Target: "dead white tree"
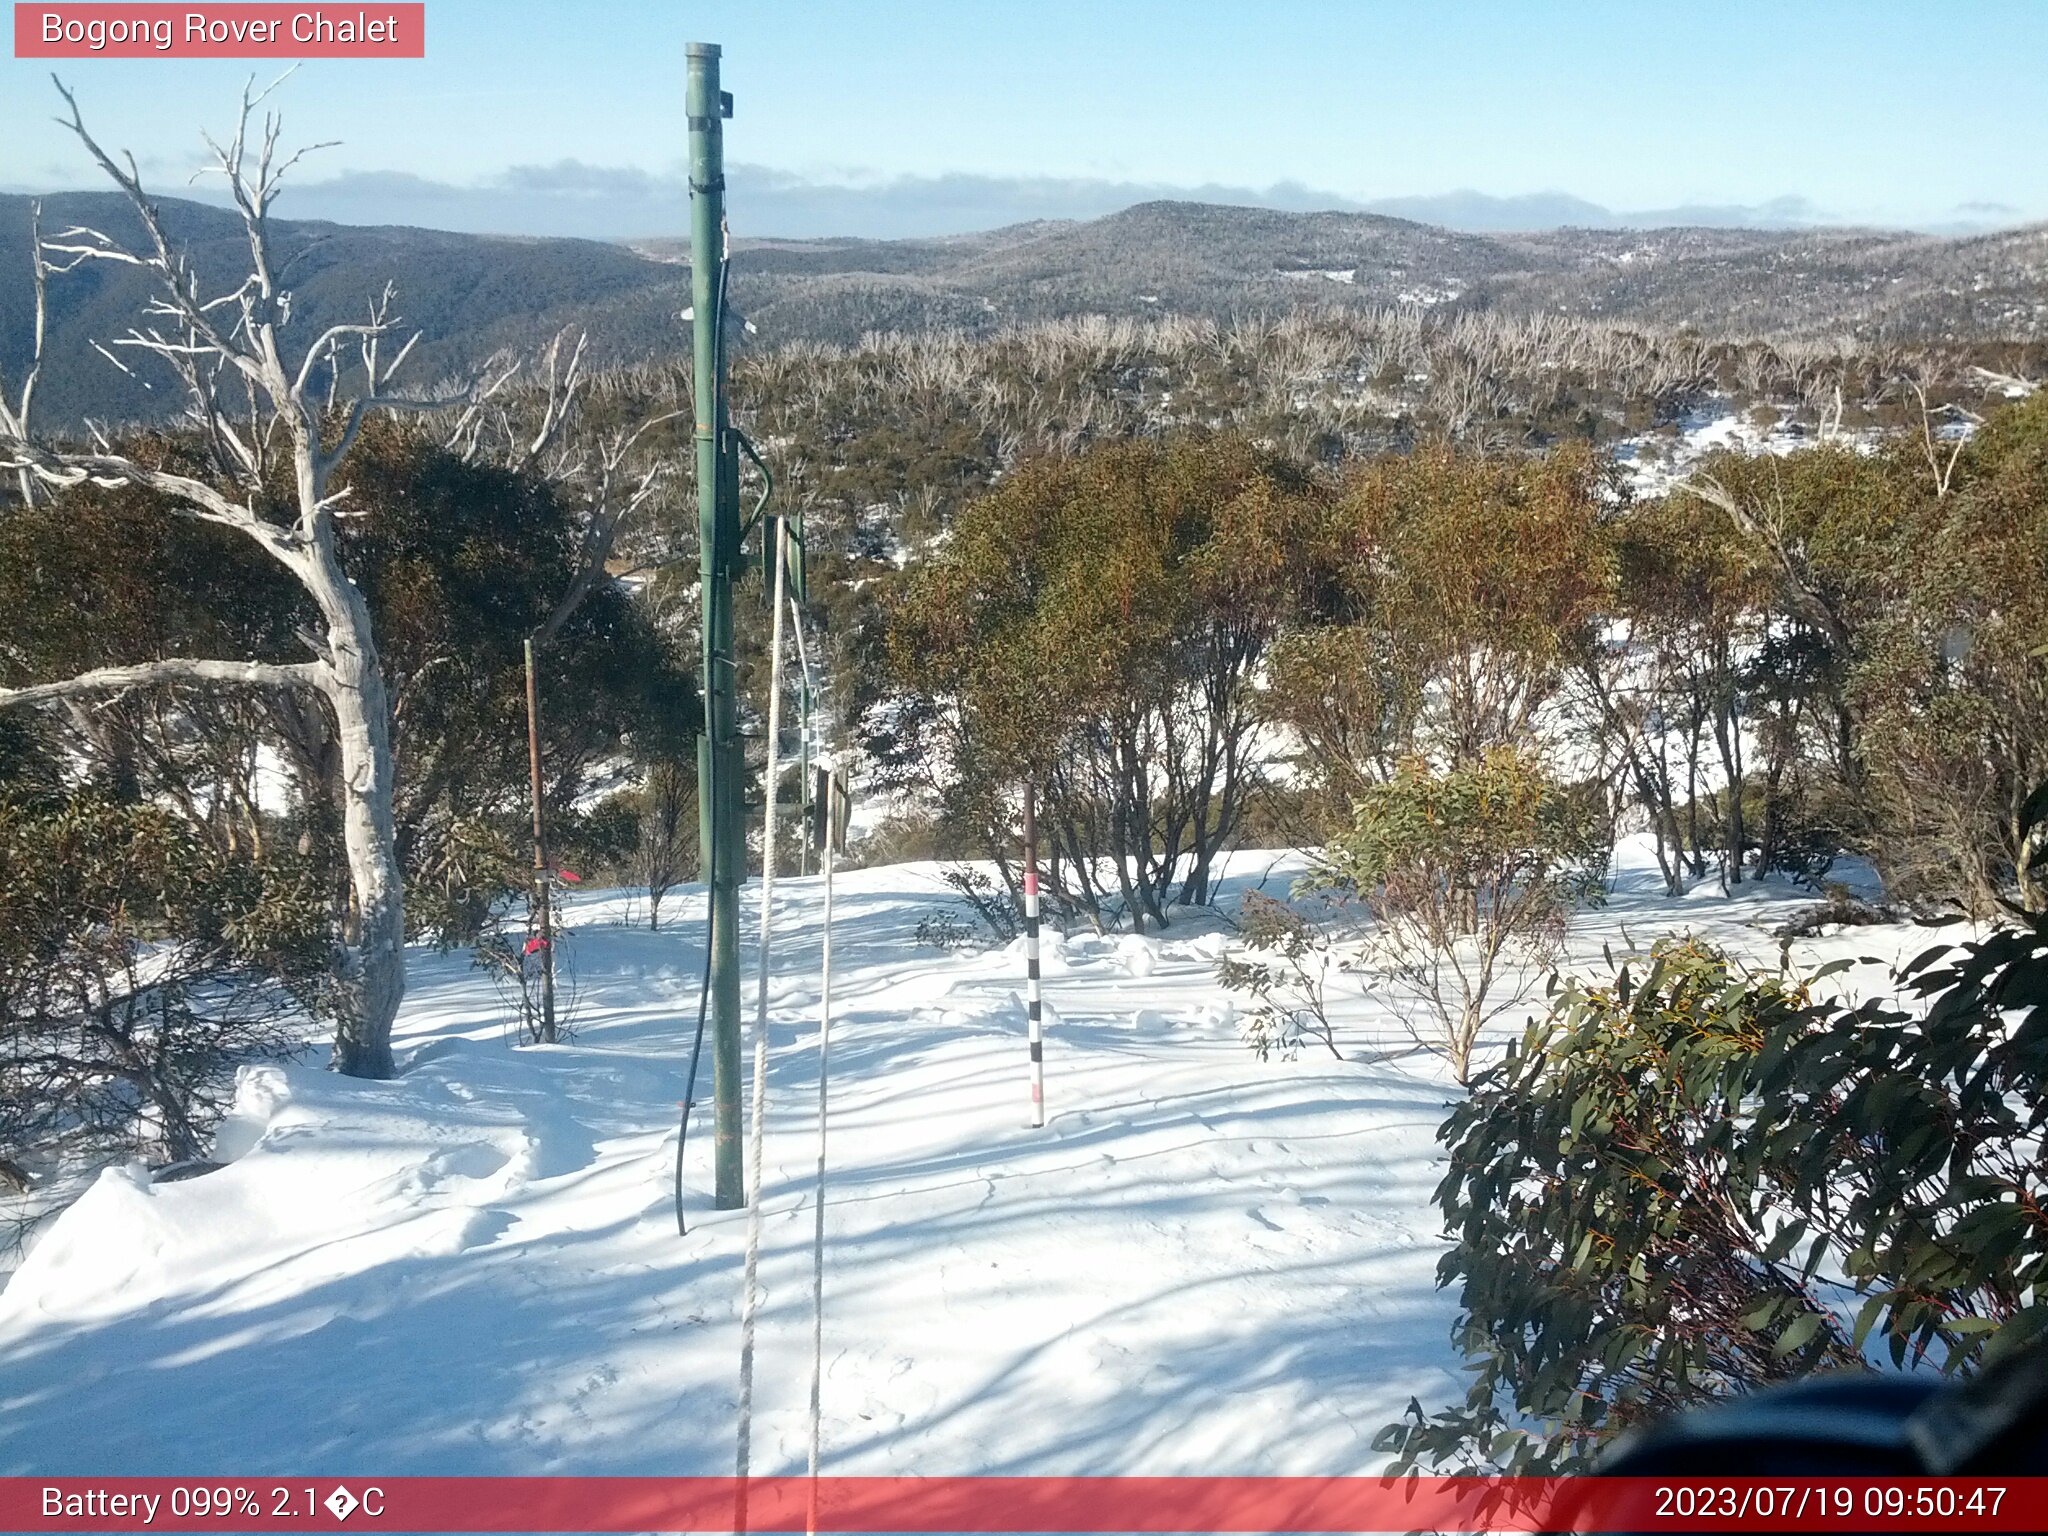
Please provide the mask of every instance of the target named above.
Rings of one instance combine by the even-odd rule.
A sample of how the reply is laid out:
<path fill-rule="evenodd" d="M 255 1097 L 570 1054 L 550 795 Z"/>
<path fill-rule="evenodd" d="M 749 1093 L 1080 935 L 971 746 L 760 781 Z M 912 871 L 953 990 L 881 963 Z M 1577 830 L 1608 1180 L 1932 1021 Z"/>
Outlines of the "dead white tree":
<path fill-rule="evenodd" d="M 180 514 L 235 530 L 282 567 L 311 599 L 320 620 L 300 632 L 311 658 L 295 664 L 174 657 L 0 691 L 0 709 L 168 683 L 246 685 L 312 694 L 332 713 L 340 764 L 340 807 L 351 898 L 339 935 L 334 969 L 335 1067 L 353 1076 L 382 1077 L 392 1073 L 390 1031 L 405 988 L 403 885 L 394 845 L 390 708 L 368 606 L 340 560 L 335 524 L 352 510 L 336 475 L 370 412 L 449 403 L 392 394 L 389 386 L 419 337 L 402 337 L 388 286 L 362 322 L 330 326 L 292 362 L 280 337 L 291 317 L 292 297 L 275 262 L 268 216 L 282 178 L 306 151 L 278 158 L 279 118 L 267 111 L 259 139 L 252 138 L 252 118 L 270 90 L 244 89 L 235 133 L 226 145 L 207 139 L 245 228 L 250 268 L 233 287 L 213 292 L 172 243 L 129 154 L 118 164 L 87 131 L 72 93 L 57 81 L 71 130 L 128 200 L 143 236 L 132 249 L 99 230 L 80 226 L 37 238 L 37 351 L 19 409 L 0 413 L 0 466 L 55 494 L 82 484 L 141 487 L 156 493 Z M 187 393 L 186 418 L 210 463 L 190 474 L 122 452 L 97 430 L 89 451 L 61 445 L 34 432 L 26 410 L 41 357 L 43 279 L 92 262 L 129 266 L 148 274 L 151 292 L 140 320 L 112 347 L 168 366 Z"/>
<path fill-rule="evenodd" d="M 553 637 L 604 579 L 623 534 L 645 507 L 678 481 L 681 462 L 672 445 L 662 443 L 656 429 L 687 414 L 676 409 L 643 416 L 630 424 L 587 430 L 583 418 L 592 382 L 585 370 L 587 334 L 558 332 L 529 370 L 517 358 L 506 363 L 485 394 L 460 415 L 447 444 L 467 461 L 487 463 L 544 480 L 574 515 L 579 540 L 569 583 L 533 638 L 538 645 Z M 524 371 L 531 377 L 522 387 L 510 382 Z"/>
<path fill-rule="evenodd" d="M 1953 402 L 1940 407 L 1930 406 L 1925 388 L 1916 381 L 1911 386 L 1920 407 L 1923 451 L 1933 477 L 1938 499 L 1948 495 L 1956 468 L 1971 431 L 1982 424 L 1982 417 Z M 1936 416 L 1949 416 L 1953 429 L 1938 429 L 1935 424 Z"/>
<path fill-rule="evenodd" d="M 1997 389 L 2009 398 L 2022 398 L 2033 395 L 2040 386 L 2037 381 L 1980 367 L 1971 367 L 1968 371 L 1985 389 Z"/>
<path fill-rule="evenodd" d="M 0 389 L 0 441 L 25 437 L 41 366 L 47 326 L 47 278 L 49 270 L 42 248 L 40 200 L 30 204 L 30 246 L 34 312 L 31 357 L 18 396 L 10 403 L 4 389 Z M 25 464 L 16 468 L 18 491 L 24 503 L 33 503 L 37 493 L 38 479 Z"/>

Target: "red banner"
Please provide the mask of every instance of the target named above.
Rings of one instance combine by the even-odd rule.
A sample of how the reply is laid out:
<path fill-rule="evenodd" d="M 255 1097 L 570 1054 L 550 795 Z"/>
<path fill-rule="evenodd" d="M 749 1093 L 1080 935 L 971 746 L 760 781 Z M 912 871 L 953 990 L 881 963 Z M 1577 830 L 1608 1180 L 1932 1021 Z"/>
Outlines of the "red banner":
<path fill-rule="evenodd" d="M 349 4 L 204 3 L 187 5 L 148 3 L 14 4 L 14 50 L 16 58 L 424 58 L 424 3 L 362 3 Z"/>
<path fill-rule="evenodd" d="M 1633 1478 L 1621 1479 L 1130 1477 L 802 1477 L 732 1478 L 22 1478 L 0 1479 L 0 1528 L 10 1531 L 413 1532 L 975 1532 L 1525 1532 L 1544 1531 L 2012 1532 L 2048 1530 L 2048 1477 L 1943 1479 L 1793 1478 Z"/>

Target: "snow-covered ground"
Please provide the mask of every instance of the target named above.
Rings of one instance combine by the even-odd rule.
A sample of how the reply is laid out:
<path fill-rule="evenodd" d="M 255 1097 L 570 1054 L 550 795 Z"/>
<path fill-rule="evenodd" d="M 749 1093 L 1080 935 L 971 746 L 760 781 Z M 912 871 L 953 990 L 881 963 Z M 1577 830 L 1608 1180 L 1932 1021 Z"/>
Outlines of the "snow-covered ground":
<path fill-rule="evenodd" d="M 1786 455 L 1816 446 L 1816 436 L 1809 426 L 1769 414 L 1767 426 L 1751 411 L 1739 410 L 1732 400 L 1717 396 L 1687 414 L 1674 431 L 1645 432 L 1618 442 L 1614 451 L 1636 496 L 1640 497 L 1664 496 L 1707 455 L 1723 449 L 1747 455 Z M 1830 438 L 1868 452 L 1880 441 L 1877 434 L 1865 431 L 1835 431 Z"/>
<path fill-rule="evenodd" d="M 1243 1044 L 1213 968 L 1227 941 L 1216 917 L 1193 913 L 1162 938 L 1080 936 L 1048 944 L 1047 1127 L 1028 1130 L 1020 961 L 1014 948 L 947 954 L 913 944 L 917 920 L 951 898 L 931 866 L 891 866 L 840 877 L 823 1406 L 827 1470 L 842 1473 L 1356 1473 L 1383 1465 L 1369 1440 L 1415 1396 L 1434 1408 L 1464 1391 L 1448 1335 L 1456 1298 L 1435 1290 L 1437 1127 L 1454 1092 L 1433 1057 L 1257 1062 Z M 709 1109 L 690 1136 L 690 1235 L 677 1237 L 670 1194 L 676 1116 L 701 964 L 701 892 L 672 895 L 663 933 L 624 926 L 628 893 L 586 894 L 570 906 L 579 1009 L 571 1044 L 515 1049 L 493 984 L 462 957 L 415 951 L 395 1081 L 366 1084 L 306 1066 L 248 1068 L 212 1175 L 152 1187 L 138 1170 L 110 1170 L 44 1232 L 0 1298 L 0 1474 L 692 1474 L 730 1471 L 744 1217 L 709 1211 Z M 820 881 L 779 883 L 754 1469 L 800 1471 L 805 1437 Z M 1712 882 L 1670 901 L 1639 841 L 1620 850 L 1611 901 L 1579 925 L 1579 956 L 1686 928 L 1774 959 L 1769 929 L 1808 896 L 1776 884 L 1726 899 Z M 1409 1043 L 1398 1020 L 1356 994 L 1336 1014 L 1347 1057 Z M 1915 929 L 1862 929 L 1797 947 L 1795 960 L 1898 954 L 1925 941 Z M 1251 884 L 1282 892 L 1301 859 L 1244 853 L 1232 863 L 1225 909 Z"/>

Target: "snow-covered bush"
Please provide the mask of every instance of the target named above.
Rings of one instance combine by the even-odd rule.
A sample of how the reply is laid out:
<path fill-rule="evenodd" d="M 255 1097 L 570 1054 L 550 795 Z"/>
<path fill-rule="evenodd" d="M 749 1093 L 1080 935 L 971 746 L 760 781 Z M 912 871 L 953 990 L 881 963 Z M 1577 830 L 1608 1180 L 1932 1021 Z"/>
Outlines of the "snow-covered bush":
<path fill-rule="evenodd" d="M 1429 1416 L 1418 1405 L 1376 1441 L 1398 1464 L 1568 1471 L 1582 1468 L 1613 1433 L 1671 1410 L 1822 1368 L 1860 1369 L 1878 1340 L 1891 1361 L 1964 1372 L 2048 1330 L 2048 1225 L 2039 1214 L 2048 1198 L 2048 920 L 2037 919 L 1952 951 L 1941 945 L 1899 971 L 1889 992 L 1854 1006 L 1818 1000 L 1812 978 L 1748 972 L 1699 942 L 1668 941 L 1606 982 L 1564 986 L 1552 1013 L 1480 1080 L 1440 1131 L 1452 1165 L 1437 1194 L 1456 1245 L 1439 1266 L 1440 1283 L 1462 1282 L 1462 1314 L 1453 1331 L 1476 1376 L 1463 1404 Z"/>
<path fill-rule="evenodd" d="M 210 849 L 170 812 L 85 793 L 55 798 L 0 799 L 0 1156 L 20 1165 L 136 1152 L 167 1162 L 199 1156 L 241 1060 L 282 1057 L 296 1051 L 332 959 L 334 939 L 317 870 L 284 854 L 232 859 Z"/>

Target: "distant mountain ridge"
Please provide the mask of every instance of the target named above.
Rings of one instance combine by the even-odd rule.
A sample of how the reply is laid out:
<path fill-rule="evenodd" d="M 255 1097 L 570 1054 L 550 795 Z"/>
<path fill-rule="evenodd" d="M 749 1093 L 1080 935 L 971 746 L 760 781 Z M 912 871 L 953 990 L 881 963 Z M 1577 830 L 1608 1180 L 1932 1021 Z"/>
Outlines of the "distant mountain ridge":
<path fill-rule="evenodd" d="M 1785 196 L 1757 204 L 1688 204 L 1654 209 L 1619 211 L 1559 191 L 1502 197 L 1464 189 L 1445 194 L 1375 199 L 1360 205 L 1363 210 L 1473 233 L 1536 233 L 1570 228 L 1649 230 L 1673 228 L 1726 228 L 1781 229 L 1845 227 L 1803 197 Z"/>
<path fill-rule="evenodd" d="M 1439 312 L 1475 309 L 1563 313 L 1737 335 L 1851 332 L 1951 339 L 2048 338 L 2048 225 L 1956 239 L 1876 230 L 1682 227 L 1650 230 L 1574 228 L 1522 234 L 1477 234 L 1372 212 L 1281 210 L 1157 200 L 1089 221 L 1041 220 L 976 234 L 904 240 L 735 240 L 733 296 L 767 345 L 798 339 L 850 343 L 867 331 L 953 329 L 984 333 L 1010 323 L 1083 314 L 1228 316 L 1314 305 L 1416 305 Z M 500 346 L 532 347 L 568 323 L 586 328 L 602 362 L 677 355 L 687 350 L 685 247 L 672 239 L 633 242 L 487 237 L 407 227 L 276 221 L 275 236 L 306 332 L 359 315 L 388 279 L 398 286 L 400 312 L 423 332 L 415 379 L 463 373 Z M 52 280 L 49 357 L 39 395 L 44 421 L 149 418 L 177 408 L 165 382 L 126 378 L 94 351 L 139 316 L 143 281 L 133 269 L 91 264 Z M 27 197 L 0 195 L 0 372 L 18 381 L 31 338 Z M 209 283 L 232 287 L 244 260 L 237 218 L 208 204 L 162 199 L 165 221 Z M 92 192 L 43 198 L 45 230 L 81 222 L 133 237 L 136 223 L 117 194 Z"/>
<path fill-rule="evenodd" d="M 1436 194 L 1352 198 L 1287 179 L 1263 185 L 1180 185 L 1057 175 L 1009 176 L 961 172 L 857 179 L 817 179 L 771 167 L 736 161 L 727 165 L 728 196 L 736 227 L 784 238 L 928 238 L 1047 220 L 1084 222 L 1148 202 L 1204 203 L 1280 210 L 1377 213 L 1469 233 L 1537 233 L 1561 228 L 1640 229 L 1711 227 L 1779 229 L 1837 227 L 1853 222 L 1803 196 L 1787 195 L 1749 203 L 1688 203 L 1620 209 L 1555 189 L 1502 197 L 1465 187 Z M 280 211 L 294 219 L 357 225 L 415 224 L 453 231 L 619 239 L 671 237 L 687 229 L 688 188 L 679 173 L 565 160 L 516 166 L 478 181 L 455 184 L 400 170 L 350 171 L 322 179 L 292 182 Z M 1921 233 L 1984 233 L 2015 226 L 2023 216 L 2011 205 L 1975 200 L 1909 226 Z M 202 187 L 192 195 L 225 208 L 226 198 Z"/>

